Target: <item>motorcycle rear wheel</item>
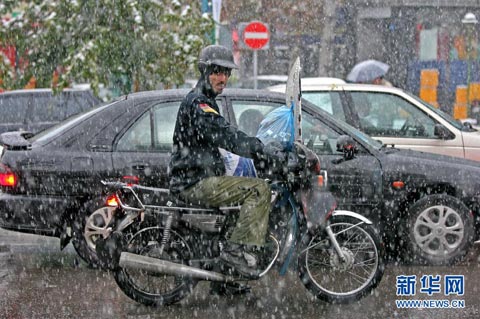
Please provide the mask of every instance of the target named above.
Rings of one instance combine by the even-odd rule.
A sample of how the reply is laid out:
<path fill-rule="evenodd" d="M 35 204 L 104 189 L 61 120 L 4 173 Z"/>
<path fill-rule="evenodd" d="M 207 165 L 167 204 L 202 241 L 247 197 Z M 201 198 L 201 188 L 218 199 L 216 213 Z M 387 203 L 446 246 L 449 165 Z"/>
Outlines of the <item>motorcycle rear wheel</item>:
<path fill-rule="evenodd" d="M 127 296 L 138 302 L 148 306 L 162 306 L 175 303 L 183 299 L 191 292 L 198 282 L 188 277 L 184 277 L 164 274 L 155 274 L 144 271 L 124 268 L 120 268 L 113 274 L 118 285 Z M 178 233 L 173 230 L 170 231 L 170 239 L 162 252 L 160 252 L 160 247 L 163 235 L 163 227 L 156 227 L 145 228 L 134 234 L 128 243 L 128 252 L 161 259 L 179 263 L 183 263 L 191 257 L 191 249 L 187 241 Z"/>
<path fill-rule="evenodd" d="M 378 233 L 372 225 L 364 224 L 358 224 L 360 220 L 345 216 L 333 216 L 330 221 L 330 226 L 347 261 L 342 262 L 326 235 L 320 233 L 313 235 L 306 236 L 298 261 L 299 265 L 299 275 L 302 282 L 308 290 L 312 292 L 317 298 L 330 303 L 349 303 L 358 300 L 366 295 L 379 284 L 384 272 L 384 246 Z"/>

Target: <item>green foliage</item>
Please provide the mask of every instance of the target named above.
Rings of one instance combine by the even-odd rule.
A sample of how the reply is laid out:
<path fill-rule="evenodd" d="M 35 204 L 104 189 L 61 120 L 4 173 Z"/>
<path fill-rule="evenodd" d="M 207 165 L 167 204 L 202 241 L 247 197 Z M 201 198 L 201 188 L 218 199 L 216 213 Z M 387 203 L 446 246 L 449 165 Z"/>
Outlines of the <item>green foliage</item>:
<path fill-rule="evenodd" d="M 193 73 L 196 60 L 202 47 L 208 44 L 208 35 L 214 26 L 211 17 L 201 14 L 200 1 L 179 0 L 165 1 L 125 0 L 121 1 L 109 0 L 38 0 L 25 2 L 21 14 L 0 26 L 0 41 L 3 46 L 11 44 L 15 45 L 20 59 L 23 63 L 13 72 L 6 72 L 6 65 L 0 66 L 4 85 L 11 89 L 20 88 L 34 75 L 40 88 L 52 86 L 52 75 L 55 70 L 60 70 L 59 88 L 63 88 L 73 82 L 80 83 L 88 82 L 96 92 L 101 84 L 107 87 L 115 86 L 123 95 L 135 89 L 142 90 L 153 89 L 161 85 L 167 87 L 183 83 L 185 74 Z M 0 7 L 0 14 L 3 16 L 12 10 L 12 1 L 5 1 Z M 0 59 L 0 63 L 6 59 Z"/>

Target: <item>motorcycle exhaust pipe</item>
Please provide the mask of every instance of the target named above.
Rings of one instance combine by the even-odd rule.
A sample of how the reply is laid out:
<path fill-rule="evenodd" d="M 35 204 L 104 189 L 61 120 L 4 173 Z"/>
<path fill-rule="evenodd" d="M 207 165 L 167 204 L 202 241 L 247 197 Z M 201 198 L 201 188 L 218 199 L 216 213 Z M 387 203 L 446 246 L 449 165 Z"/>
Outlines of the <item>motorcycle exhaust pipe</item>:
<path fill-rule="evenodd" d="M 159 259 L 141 255 L 126 252 L 122 252 L 120 257 L 119 266 L 123 268 L 138 269 L 157 274 L 164 274 L 189 277 L 196 279 L 212 281 L 229 282 L 235 281 L 233 277 L 224 275 L 217 272 L 205 270 L 181 264 Z"/>

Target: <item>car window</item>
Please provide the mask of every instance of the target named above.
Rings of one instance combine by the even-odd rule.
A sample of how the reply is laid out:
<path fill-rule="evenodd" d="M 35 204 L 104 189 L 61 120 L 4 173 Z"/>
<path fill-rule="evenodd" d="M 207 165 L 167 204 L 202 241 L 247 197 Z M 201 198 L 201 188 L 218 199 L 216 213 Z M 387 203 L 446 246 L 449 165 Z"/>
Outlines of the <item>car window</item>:
<path fill-rule="evenodd" d="M 408 95 L 413 98 L 430 109 L 431 111 L 436 113 L 437 114 L 450 124 L 456 128 L 460 130 L 464 130 L 469 128 L 465 126 L 459 120 L 455 120 L 451 115 L 444 112 L 438 108 L 434 107 L 434 106 L 411 94 Z"/>
<path fill-rule="evenodd" d="M 97 102 L 92 97 L 87 91 L 71 92 L 66 91 L 58 94 L 59 95 L 45 94 L 35 96 L 33 108 L 31 116 L 31 121 L 35 123 L 42 122 L 56 122 L 82 112 L 95 106 Z"/>
<path fill-rule="evenodd" d="M 0 97 L 0 113 L 1 123 L 24 123 L 26 118 L 31 96 L 14 96 L 16 97 L 8 96 Z"/>
<path fill-rule="evenodd" d="M 66 108 L 64 116 L 67 117 L 77 114 L 93 107 L 99 102 L 94 99 L 92 95 L 87 92 L 79 91 L 81 92 L 71 92 L 65 95 L 65 102 Z"/>
<path fill-rule="evenodd" d="M 337 138 L 341 135 L 323 122 L 318 119 L 313 117 L 307 113 L 302 112 L 302 121 L 303 139 L 305 144 L 316 153 L 322 155 L 341 154 L 336 150 L 336 146 Z"/>
<path fill-rule="evenodd" d="M 336 148 L 336 141 L 340 134 L 318 119 L 303 111 L 302 116 L 302 126 L 304 143 L 318 154 L 327 155 L 337 153 Z M 239 101 L 233 101 L 232 106 L 239 129 L 254 137 L 258 130 L 261 120 L 269 113 L 282 105 L 278 103 Z"/>
<path fill-rule="evenodd" d="M 256 136 L 260 123 L 264 119 L 265 115 L 269 113 L 273 110 L 281 105 L 273 103 L 254 101 L 232 101 L 232 106 L 237 124 L 238 125 L 238 129 L 244 132 L 250 136 Z"/>
<path fill-rule="evenodd" d="M 62 107 L 64 100 L 64 96 L 61 94 L 57 95 L 43 94 L 33 97 L 33 103 L 32 112 L 30 115 L 30 121 L 34 123 L 45 122 L 59 121 L 65 118 L 65 107 Z"/>
<path fill-rule="evenodd" d="M 176 122 L 177 115 L 180 103 L 173 103 L 169 104 L 161 104 L 154 107 L 153 115 L 155 120 L 154 121 L 155 125 L 154 129 L 155 133 L 154 135 L 155 139 L 154 144 L 155 149 L 161 151 L 171 151 L 173 142 L 173 134 Z"/>
<path fill-rule="evenodd" d="M 341 101 L 339 92 L 324 92 L 316 91 L 318 92 L 310 91 L 312 92 L 306 91 L 302 93 L 302 97 L 307 100 L 311 102 L 336 118 L 340 120 L 345 121 L 346 119 L 343 107 Z"/>
<path fill-rule="evenodd" d="M 353 103 L 354 112 L 358 115 L 360 129 L 369 135 L 374 136 L 397 137 L 424 138 L 436 139 L 434 133 L 434 129 L 436 122 L 429 116 L 414 105 L 398 96 L 390 94 L 367 92 L 352 92 L 351 95 Z"/>
<path fill-rule="evenodd" d="M 31 93 L 21 94 L 16 94 L 9 96 L 0 96 L 0 114 L 3 123 L 21 123 L 25 122 L 37 124 L 40 123 L 52 123 L 59 122 L 67 118 L 92 108 L 96 105 L 101 103 L 88 91 L 71 92 L 67 91 L 60 92 L 57 96 L 50 92 L 36 91 Z"/>
<path fill-rule="evenodd" d="M 171 151 L 173 139 L 173 133 L 177 115 L 180 104 L 180 100 L 176 102 L 161 103 L 153 106 L 139 117 L 135 122 L 122 136 L 117 144 L 117 151 L 163 151 L 167 152 Z"/>
<path fill-rule="evenodd" d="M 151 116 L 150 111 L 143 114 L 130 128 L 122 137 L 119 141 L 117 145 L 117 151 L 147 151 L 152 150 L 153 144 L 152 139 Z"/>

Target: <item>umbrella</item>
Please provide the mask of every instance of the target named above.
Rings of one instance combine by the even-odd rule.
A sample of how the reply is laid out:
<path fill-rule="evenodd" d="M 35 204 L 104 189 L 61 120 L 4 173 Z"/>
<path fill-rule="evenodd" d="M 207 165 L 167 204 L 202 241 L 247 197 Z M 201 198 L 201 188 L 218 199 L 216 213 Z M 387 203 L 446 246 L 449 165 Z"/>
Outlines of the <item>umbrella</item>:
<path fill-rule="evenodd" d="M 379 61 L 375 60 L 367 60 L 359 63 L 355 65 L 348 75 L 347 80 L 351 82 L 370 82 L 376 78 L 384 76 L 387 72 L 389 68 L 389 65 Z"/>

